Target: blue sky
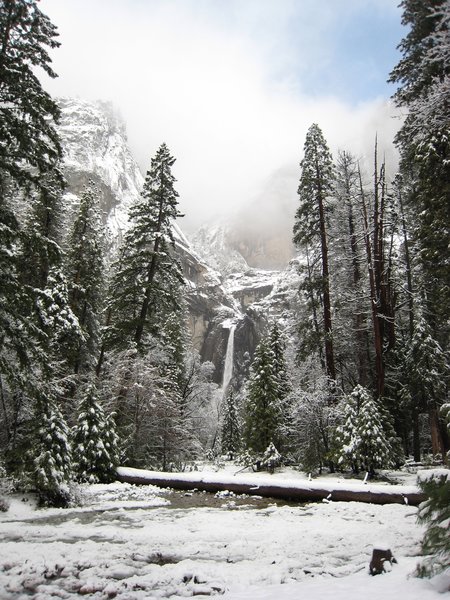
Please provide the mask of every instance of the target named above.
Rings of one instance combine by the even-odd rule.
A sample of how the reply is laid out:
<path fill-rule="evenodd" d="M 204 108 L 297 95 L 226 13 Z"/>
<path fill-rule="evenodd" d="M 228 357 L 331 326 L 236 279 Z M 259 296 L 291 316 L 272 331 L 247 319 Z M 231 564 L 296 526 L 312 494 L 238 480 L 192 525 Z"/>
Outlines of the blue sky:
<path fill-rule="evenodd" d="M 396 162 L 391 142 L 399 123 L 388 100 L 394 89 L 385 82 L 400 56 L 396 48 L 404 34 L 397 0 L 41 0 L 41 8 L 59 28 L 62 46 L 54 54 L 54 67 L 60 78 L 45 84 L 52 94 L 113 101 L 126 121 L 130 144 L 144 172 L 158 146 L 165 141 L 177 159 L 175 171 L 184 211 L 190 226 L 238 210 L 242 204 L 257 200 L 271 202 L 267 184 L 278 173 L 284 180 L 280 183 L 287 212 L 293 210 L 305 132 L 312 122 L 319 123 L 334 153 L 340 148 L 352 151 L 361 159 L 370 154 L 376 132 L 383 150 Z"/>

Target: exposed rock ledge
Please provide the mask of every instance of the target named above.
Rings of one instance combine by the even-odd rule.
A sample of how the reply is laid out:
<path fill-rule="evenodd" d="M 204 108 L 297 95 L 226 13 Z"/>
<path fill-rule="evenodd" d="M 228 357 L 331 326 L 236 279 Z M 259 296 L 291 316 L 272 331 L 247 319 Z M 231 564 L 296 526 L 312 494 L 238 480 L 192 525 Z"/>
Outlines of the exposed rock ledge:
<path fill-rule="evenodd" d="M 300 502 L 317 501 L 352 501 L 379 504 L 401 503 L 415 506 L 426 500 L 425 496 L 415 486 L 334 483 L 307 481 L 296 479 L 275 479 L 270 476 L 253 478 L 249 475 L 234 476 L 230 474 L 219 474 L 207 472 L 169 473 L 143 470 L 123 467 L 118 467 L 117 472 L 119 481 L 129 483 L 187 490 L 194 489 L 211 492 L 227 490 L 240 494 L 256 495 Z"/>

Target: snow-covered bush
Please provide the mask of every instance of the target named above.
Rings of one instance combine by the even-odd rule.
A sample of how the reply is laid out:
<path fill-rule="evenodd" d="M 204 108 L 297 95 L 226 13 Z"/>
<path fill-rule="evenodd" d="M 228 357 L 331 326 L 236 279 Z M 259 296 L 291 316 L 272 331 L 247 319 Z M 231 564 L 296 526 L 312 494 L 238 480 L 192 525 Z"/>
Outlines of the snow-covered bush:
<path fill-rule="evenodd" d="M 275 468 L 281 464 L 282 459 L 280 454 L 272 442 L 271 442 L 265 451 L 261 462 L 261 466 L 266 469 L 271 473 L 273 473 Z"/>
<path fill-rule="evenodd" d="M 426 556 L 422 563 L 418 565 L 417 572 L 420 577 L 430 577 L 442 572 L 450 566 L 450 469 L 437 469 L 436 470 L 424 471 L 418 476 L 418 486 L 429 498 L 419 506 L 418 521 L 427 526 L 422 543 L 422 550 Z"/>
<path fill-rule="evenodd" d="M 335 406 L 330 403 L 329 398 L 328 384 L 326 378 L 317 380 L 315 389 L 306 391 L 296 390 L 290 395 L 289 400 L 291 407 L 291 430 L 289 435 L 291 451 L 301 464 L 302 469 L 308 472 L 317 470 L 321 473 L 325 465 L 330 461 L 331 434 L 336 421 L 336 415 Z"/>

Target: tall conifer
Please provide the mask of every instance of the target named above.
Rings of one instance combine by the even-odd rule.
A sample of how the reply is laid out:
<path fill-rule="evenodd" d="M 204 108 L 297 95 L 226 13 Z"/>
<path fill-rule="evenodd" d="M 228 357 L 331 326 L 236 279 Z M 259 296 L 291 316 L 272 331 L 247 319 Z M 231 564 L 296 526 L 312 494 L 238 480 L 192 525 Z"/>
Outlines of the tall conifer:
<path fill-rule="evenodd" d="M 301 168 L 301 175 L 298 191 L 300 205 L 296 213 L 294 229 L 294 242 L 308 254 L 308 267 L 306 275 L 306 282 L 311 308 L 314 312 L 315 326 L 319 338 L 317 351 L 320 355 L 322 343 L 324 348 L 326 373 L 332 381 L 336 379 L 336 373 L 333 346 L 333 339 L 331 309 L 330 276 L 328 250 L 328 214 L 331 210 L 330 197 L 333 191 L 334 170 L 331 155 L 321 129 L 314 123 L 308 130 L 304 146 L 304 157 L 300 164 Z M 317 312 L 320 304 L 323 308 L 322 315 L 324 320 L 319 324 Z"/>

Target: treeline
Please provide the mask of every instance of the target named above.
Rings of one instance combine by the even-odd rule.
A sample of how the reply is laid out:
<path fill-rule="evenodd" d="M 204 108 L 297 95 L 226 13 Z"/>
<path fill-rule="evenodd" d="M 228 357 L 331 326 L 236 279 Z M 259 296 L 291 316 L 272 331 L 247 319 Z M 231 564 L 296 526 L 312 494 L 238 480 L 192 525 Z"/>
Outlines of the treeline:
<path fill-rule="evenodd" d="M 450 369 L 448 359 L 450 178 L 449 145 L 449 34 L 450 4 L 446 1 L 422 2 L 403 0 L 403 22 L 411 29 L 400 45 L 403 57 L 389 78 L 399 86 L 394 98 L 398 106 L 409 110 L 396 139 L 401 159 L 399 173 L 388 182 L 385 163 L 379 157 L 375 138 L 372 175 L 367 176 L 356 157 L 342 150 L 334 160 L 319 125 L 313 123 L 306 135 L 298 190 L 299 206 L 295 216 L 294 241 L 301 255 L 301 282 L 297 310 L 284 324 L 285 362 L 283 368 L 271 347 L 271 333 L 259 344 L 243 399 L 227 409 L 231 416 L 241 407 L 241 437 L 227 449 L 250 448 L 262 454 L 272 441 L 279 450 L 310 469 L 345 467 L 374 473 L 375 468 L 396 466 L 410 455 L 418 462 L 427 454 L 430 461 L 445 461 L 449 446 L 449 417 L 448 390 Z M 280 388 L 280 372 L 285 379 Z"/>
<path fill-rule="evenodd" d="M 56 29 L 32 0 L 5 0 L 0 13 L 0 110 L 1 114 L 0 183 L 0 441 L 2 473 L 14 476 L 21 485 L 38 489 L 42 502 L 63 505 L 70 499 L 69 482 L 73 480 L 94 482 L 113 480 L 118 463 L 166 469 L 201 454 L 214 425 L 199 416 L 213 394 L 212 365 L 202 363 L 187 341 L 184 280 L 175 252 L 172 223 L 178 216 L 178 198 L 171 169 L 175 160 L 164 143 L 151 161 L 140 198 L 130 210 L 129 226 L 113 264 L 107 267 L 106 241 L 98 206 L 100 193 L 92 182 L 84 189 L 78 206 L 71 212 L 64 202 L 65 181 L 61 169 L 62 150 L 55 126 L 59 118 L 58 106 L 42 87 L 33 70 L 38 67 L 54 78 L 47 50 L 58 46 Z"/>
<path fill-rule="evenodd" d="M 446 426 L 448 378 L 448 242 L 449 180 L 448 46 L 439 42 L 448 35 L 448 2 L 404 2 L 404 20 L 412 29 L 401 45 L 403 58 L 391 76 L 400 86 L 395 100 L 410 110 L 397 139 L 401 155 L 401 171 L 391 183 L 374 147 L 373 175 L 367 179 L 354 156 L 342 151 L 334 162 L 320 128 L 313 124 L 306 137 L 299 186 L 299 207 L 295 217 L 294 240 L 300 251 L 302 280 L 297 309 L 290 319 L 272 323 L 256 350 L 248 382 L 242 391 L 231 388 L 221 404 L 212 380 L 212 364 L 202 362 L 190 346 L 186 325 L 186 288 L 175 249 L 172 224 L 180 215 L 172 168 L 175 160 L 163 143 L 151 161 L 140 197 L 130 210 L 128 228 L 112 265 L 106 259 L 105 236 L 98 209 L 99 193 L 93 182 L 84 189 L 78 207 L 68 214 L 64 201 L 65 182 L 61 170 L 62 150 L 55 126 L 59 117 L 59 107 L 43 89 L 33 70 L 36 66 L 54 78 L 47 50 L 58 46 L 56 29 L 32 0 L 4 0 L 0 17 L 0 428 L 1 469 L 39 491 L 43 502 L 63 505 L 69 501 L 69 481 L 109 481 L 118 463 L 158 469 L 180 468 L 209 449 L 216 453 L 255 453 L 271 466 L 283 456 L 300 460 L 305 468 L 341 467 L 371 471 L 400 462 L 402 456 L 411 454 L 419 461 L 423 449 L 443 458 L 449 446 Z"/>

